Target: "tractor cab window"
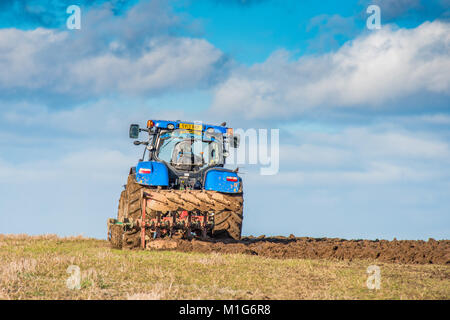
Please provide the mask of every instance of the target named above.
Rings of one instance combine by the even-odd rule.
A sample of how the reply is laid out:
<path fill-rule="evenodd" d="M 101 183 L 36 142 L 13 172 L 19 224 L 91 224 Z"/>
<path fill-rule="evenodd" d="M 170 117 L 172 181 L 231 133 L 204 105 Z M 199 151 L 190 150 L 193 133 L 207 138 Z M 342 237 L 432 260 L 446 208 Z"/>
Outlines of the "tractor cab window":
<path fill-rule="evenodd" d="M 175 130 L 173 131 L 162 131 L 157 146 L 157 158 L 166 162 L 178 170 L 199 170 L 208 166 L 219 164 L 223 162 L 222 149 L 222 141 L 216 138 L 206 137 L 200 132 L 198 133 L 186 130 Z"/>

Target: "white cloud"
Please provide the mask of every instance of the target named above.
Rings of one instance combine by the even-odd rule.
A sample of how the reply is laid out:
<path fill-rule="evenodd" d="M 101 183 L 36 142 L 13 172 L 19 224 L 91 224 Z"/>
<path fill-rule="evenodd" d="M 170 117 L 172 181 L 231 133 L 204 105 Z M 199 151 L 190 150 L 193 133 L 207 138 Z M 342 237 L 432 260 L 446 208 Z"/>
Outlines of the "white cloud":
<path fill-rule="evenodd" d="M 167 1 L 142 1 L 134 5 L 122 15 L 116 15 L 111 5 L 106 3 L 89 9 L 83 15 L 82 29 L 75 31 L 39 28 L 32 30 L 0 29 L 0 94 L 5 98 L 21 99 L 30 97 L 45 102 L 75 103 L 108 95 L 127 95 L 146 96 L 166 91 L 208 87 L 215 81 L 225 67 L 227 59 L 221 52 L 206 40 L 189 36 L 189 25 L 194 22 L 187 16 L 175 15 Z"/>
<path fill-rule="evenodd" d="M 97 55 L 74 55 L 70 37 L 66 31 L 56 31 L 39 28 L 31 31 L 27 31 L 12 29 L 0 29 L 0 70 L 0 91 L 10 95 L 19 92 L 33 92 L 38 95 L 40 90 L 44 90 L 41 94 L 77 95 L 82 97 L 116 93 L 136 94 L 143 93 L 159 92 L 169 89 L 177 89 L 194 88 L 207 85 L 216 70 L 217 66 L 223 57 L 221 52 L 205 40 L 188 38 L 153 39 L 147 45 L 146 49 L 141 55 L 135 56 L 115 54 L 113 49 L 102 52 Z"/>
<path fill-rule="evenodd" d="M 116 56 L 111 53 L 75 62 L 68 74 L 68 85 L 75 85 L 75 87 L 83 87 L 88 83 L 93 92 L 98 93 L 115 91 L 123 93 L 141 93 L 164 90 L 169 88 L 173 89 L 194 88 L 206 82 L 214 71 L 214 64 L 218 62 L 222 56 L 221 52 L 206 41 L 201 39 L 180 38 L 160 43 L 156 41 L 149 44 L 149 50 L 139 57 L 135 59 Z"/>
<path fill-rule="evenodd" d="M 397 103 L 397 108 L 408 108 L 402 105 L 401 100 L 418 93 L 437 94 L 449 97 L 450 91 L 450 23 L 434 22 L 426 22 L 414 29 L 394 29 L 385 25 L 382 30 L 359 37 L 343 46 L 337 52 L 311 57 L 302 57 L 295 61 L 291 61 L 289 52 L 281 50 L 276 52 L 263 63 L 236 69 L 226 81 L 217 87 L 212 110 L 217 113 L 228 114 L 239 112 L 241 116 L 248 118 L 292 117 L 313 109 L 325 110 L 338 107 L 363 107 L 382 108 L 391 107 L 393 101 Z"/>

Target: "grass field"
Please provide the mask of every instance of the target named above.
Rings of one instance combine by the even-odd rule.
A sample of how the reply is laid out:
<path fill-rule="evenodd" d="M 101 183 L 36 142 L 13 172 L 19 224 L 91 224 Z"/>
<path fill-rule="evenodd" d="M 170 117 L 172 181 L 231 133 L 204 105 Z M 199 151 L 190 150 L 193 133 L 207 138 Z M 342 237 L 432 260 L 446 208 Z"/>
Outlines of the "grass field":
<path fill-rule="evenodd" d="M 241 254 L 210 254 L 167 251 L 123 251 L 111 249 L 106 241 L 79 237 L 61 238 L 52 235 L 31 237 L 24 235 L 0 235 L 0 299 L 450 299 L 450 266 L 440 265 L 402 265 L 361 260 L 345 261 L 290 259 L 281 260 Z M 368 265 L 377 264 L 381 271 L 381 286 L 379 290 L 369 290 L 366 285 Z M 80 289 L 69 289 L 65 283 L 71 275 L 67 272 L 70 265 L 78 266 L 80 271 Z"/>

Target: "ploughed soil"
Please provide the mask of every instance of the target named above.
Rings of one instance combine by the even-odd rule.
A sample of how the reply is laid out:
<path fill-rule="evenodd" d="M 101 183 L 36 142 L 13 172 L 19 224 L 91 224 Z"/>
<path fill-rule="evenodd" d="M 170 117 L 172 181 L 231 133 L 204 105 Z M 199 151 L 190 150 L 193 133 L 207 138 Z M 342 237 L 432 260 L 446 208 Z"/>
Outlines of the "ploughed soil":
<path fill-rule="evenodd" d="M 365 259 L 394 263 L 411 264 L 437 264 L 450 265 L 450 240 L 438 240 L 431 239 L 427 241 L 419 240 L 349 240 L 334 238 L 320 238 L 298 237 L 292 235 L 288 237 L 274 237 L 244 237 L 241 241 L 227 240 L 213 240 L 203 241 L 195 239 L 191 240 L 170 239 L 152 240 L 147 243 L 147 250 L 169 249 L 183 251 L 233 253 L 256 255 L 273 258 L 287 259 L 291 258 L 310 259 L 331 259 L 342 260 Z"/>

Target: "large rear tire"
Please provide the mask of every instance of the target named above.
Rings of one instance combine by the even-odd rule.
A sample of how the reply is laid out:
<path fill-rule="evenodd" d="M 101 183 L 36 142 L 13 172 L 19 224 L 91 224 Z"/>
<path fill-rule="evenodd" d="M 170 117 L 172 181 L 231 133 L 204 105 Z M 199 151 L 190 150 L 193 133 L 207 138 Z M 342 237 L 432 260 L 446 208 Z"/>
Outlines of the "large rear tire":
<path fill-rule="evenodd" d="M 228 201 L 233 202 L 233 206 L 239 209 L 234 211 L 230 211 L 226 210 L 215 213 L 214 219 L 213 238 L 231 238 L 235 240 L 240 240 L 241 236 L 243 217 L 243 199 L 242 194 L 237 194 L 235 195 L 228 195 L 227 198 Z"/>

